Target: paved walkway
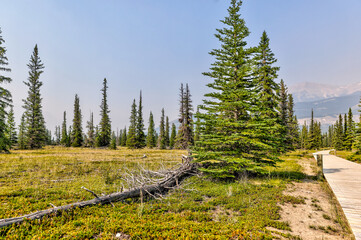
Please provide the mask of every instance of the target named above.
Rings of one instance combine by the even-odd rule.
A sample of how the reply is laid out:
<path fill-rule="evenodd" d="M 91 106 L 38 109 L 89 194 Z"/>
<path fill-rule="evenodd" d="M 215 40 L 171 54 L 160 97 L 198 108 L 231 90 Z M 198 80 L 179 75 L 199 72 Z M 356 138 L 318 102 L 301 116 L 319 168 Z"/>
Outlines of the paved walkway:
<path fill-rule="evenodd" d="M 317 154 L 323 154 L 323 167 L 324 175 L 327 181 L 332 189 L 340 204 L 348 220 L 354 234 L 357 240 L 361 240 L 361 165 L 329 154 L 329 151 L 321 151 L 314 154 L 315 158 Z"/>

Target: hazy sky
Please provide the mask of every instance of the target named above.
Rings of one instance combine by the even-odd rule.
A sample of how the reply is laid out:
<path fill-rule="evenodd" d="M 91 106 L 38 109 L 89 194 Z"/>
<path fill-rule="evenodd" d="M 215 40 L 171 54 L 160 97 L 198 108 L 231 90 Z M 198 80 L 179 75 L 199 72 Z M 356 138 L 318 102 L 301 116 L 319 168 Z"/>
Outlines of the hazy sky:
<path fill-rule="evenodd" d="M 13 94 L 17 124 L 22 113 L 22 101 L 27 95 L 27 88 L 23 83 L 28 77 L 27 66 L 35 44 L 38 44 L 40 56 L 45 66 L 44 73 L 41 78 L 44 84 L 41 90 L 43 101 L 45 119 L 50 130 L 54 131 L 54 125 L 61 125 L 63 110 L 68 112 L 68 124 L 72 119 L 74 95 L 78 93 L 83 116 L 83 125 L 89 118 L 90 111 L 94 112 L 96 123 L 99 119 L 100 91 L 104 76 L 109 80 L 109 102 L 113 130 L 129 125 L 130 108 L 133 98 L 138 98 L 140 89 L 143 91 L 145 125 L 148 125 L 149 110 L 153 112 L 158 125 L 162 106 L 172 121 L 178 117 L 178 90 L 181 82 L 189 84 L 195 106 L 199 104 L 206 90 L 205 84 L 210 80 L 200 74 L 208 70 L 214 59 L 207 54 L 211 49 L 219 46 L 214 36 L 215 30 L 223 25 L 218 21 L 226 16 L 229 1 L 221 0 L 91 0 L 1 0 L 0 11 L 0 25 L 12 71 L 10 75 L 14 81 L 8 86 Z M 346 84 L 360 81 L 361 69 L 361 1 L 357 0 L 245 0 L 241 12 L 251 32 L 248 42 L 251 47 L 258 44 L 262 31 L 266 30 L 271 40 L 271 46 L 281 68 L 279 75 L 289 85 L 305 81 L 335 84 Z"/>

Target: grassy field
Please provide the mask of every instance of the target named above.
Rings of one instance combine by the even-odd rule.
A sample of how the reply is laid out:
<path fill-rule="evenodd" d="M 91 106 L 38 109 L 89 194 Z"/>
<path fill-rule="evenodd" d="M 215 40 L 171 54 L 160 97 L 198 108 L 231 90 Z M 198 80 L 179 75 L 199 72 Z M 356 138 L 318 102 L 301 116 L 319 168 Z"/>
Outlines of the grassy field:
<path fill-rule="evenodd" d="M 279 221 L 280 203 L 289 202 L 300 205 L 304 200 L 289 196 L 284 196 L 282 192 L 288 183 L 305 177 L 296 161 L 299 155 L 295 154 L 287 157 L 275 168 L 269 168 L 269 174 L 261 178 L 244 178 L 234 183 L 215 182 L 203 177 L 193 177 L 186 180 L 184 189 L 173 190 L 162 200 L 151 199 L 147 201 L 129 200 L 111 205 L 89 207 L 82 209 L 77 209 L 40 220 L 23 222 L 23 224 L 0 229 L 0 239 L 55 239 L 59 238 L 78 239 L 97 238 L 114 240 L 117 233 L 125 237 L 129 236 L 134 239 L 273 239 L 272 231 L 268 229 L 289 229 L 288 223 Z M 172 150 L 128 150 L 124 148 L 116 150 L 62 148 L 57 147 L 48 147 L 42 150 L 30 151 L 15 151 L 8 155 L 0 155 L 0 218 L 14 217 L 42 209 L 51 208 L 51 204 L 58 206 L 77 201 L 92 199 L 92 195 L 80 188 L 84 186 L 99 194 L 106 194 L 120 190 L 123 184 L 120 176 L 126 169 L 137 170 L 139 164 L 149 169 L 157 169 L 162 165 L 169 167 L 178 164 L 184 151 Z M 287 238 L 297 238 L 287 234 Z M 146 153 L 147 158 L 141 158 Z"/>

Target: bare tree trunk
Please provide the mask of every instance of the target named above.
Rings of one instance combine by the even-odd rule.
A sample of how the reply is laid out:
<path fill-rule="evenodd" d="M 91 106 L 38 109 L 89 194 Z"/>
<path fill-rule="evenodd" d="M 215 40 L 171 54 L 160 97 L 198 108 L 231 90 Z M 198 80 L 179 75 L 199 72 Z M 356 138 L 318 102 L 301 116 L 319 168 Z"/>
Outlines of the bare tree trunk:
<path fill-rule="evenodd" d="M 153 197 L 158 194 L 158 195 L 163 194 L 174 188 L 184 179 L 197 173 L 197 165 L 186 158 L 188 160 L 182 164 L 179 168 L 171 172 L 168 177 L 155 184 L 145 186 L 136 188 L 125 192 L 118 192 L 105 196 L 98 197 L 95 193 L 87 189 L 82 188 L 92 193 L 96 197 L 91 200 L 73 203 L 66 205 L 58 207 L 54 206 L 53 208 L 48 209 L 39 211 L 29 214 L 18 217 L 5 219 L 0 219 L 0 228 L 2 228 L 16 223 L 20 223 L 27 219 L 33 220 L 40 219 L 45 216 L 62 211 L 66 211 L 77 207 L 80 208 L 92 205 L 101 204 L 111 204 L 114 202 L 120 201 L 131 198 L 136 198 L 149 196 Z"/>

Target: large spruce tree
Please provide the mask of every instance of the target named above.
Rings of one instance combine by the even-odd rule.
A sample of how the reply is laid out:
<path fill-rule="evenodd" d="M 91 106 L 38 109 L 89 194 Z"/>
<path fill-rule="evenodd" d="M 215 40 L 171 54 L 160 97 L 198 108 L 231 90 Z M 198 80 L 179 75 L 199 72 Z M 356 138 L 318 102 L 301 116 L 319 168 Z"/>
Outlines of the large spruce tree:
<path fill-rule="evenodd" d="M 269 164 L 274 164 L 277 159 L 272 155 L 275 151 L 274 147 L 268 144 L 268 140 L 267 136 L 259 135 L 257 128 L 261 123 L 257 117 L 253 117 L 258 113 L 259 107 L 256 101 L 257 95 L 255 89 L 255 83 L 252 76 L 253 64 L 251 60 L 251 49 L 246 47 L 247 44 L 245 38 L 249 35 L 249 31 L 239 13 L 242 1 L 232 0 L 231 5 L 228 10 L 229 15 L 222 22 L 226 27 L 217 30 L 216 36 L 220 42 L 221 49 L 215 49 L 209 53 L 216 58 L 209 72 L 203 74 L 215 80 L 207 85 L 213 91 L 205 95 L 207 98 L 200 107 L 202 111 L 199 115 L 201 122 L 200 133 L 200 139 L 195 147 L 195 159 L 202 164 L 201 170 L 218 178 L 234 178 L 239 176 L 246 172 L 264 172 L 263 166 Z"/>
<path fill-rule="evenodd" d="M 170 149 L 173 149 L 175 144 L 176 134 L 176 126 L 173 122 L 172 124 L 171 133 L 170 137 L 169 144 Z"/>
<path fill-rule="evenodd" d="M 298 148 L 299 146 L 299 127 L 297 117 L 294 113 L 294 102 L 292 94 L 288 94 L 287 108 L 288 116 L 288 121 L 287 125 L 290 142 L 289 148 L 290 150 L 294 150 Z"/>
<path fill-rule="evenodd" d="M 35 149 L 40 148 L 45 145 L 47 137 L 44 118 L 42 111 L 42 100 L 40 92 L 40 89 L 43 84 L 40 80 L 40 76 L 43 72 L 44 66 L 41 61 L 39 56 L 38 49 L 37 45 L 35 45 L 33 53 L 31 57 L 30 62 L 27 66 L 29 67 L 29 74 L 28 81 L 23 83 L 29 88 L 28 90 L 28 97 L 22 102 L 24 102 L 26 130 L 26 137 L 25 137 L 27 148 L 31 149 Z"/>
<path fill-rule="evenodd" d="M 259 44 L 254 55 L 255 69 L 254 73 L 255 79 L 255 88 L 257 95 L 255 99 L 255 107 L 256 112 L 255 117 L 258 123 L 257 132 L 261 135 L 265 137 L 264 141 L 271 145 L 276 149 L 276 147 L 282 147 L 281 137 L 282 127 L 279 120 L 279 115 L 277 110 L 279 101 L 277 93 L 279 89 L 279 85 L 274 81 L 278 76 L 277 72 L 278 72 L 280 68 L 274 65 L 277 61 L 269 46 L 270 42 L 266 32 L 264 30 Z"/>
<path fill-rule="evenodd" d="M 98 135 L 96 139 L 96 146 L 99 147 L 109 146 L 111 139 L 111 123 L 109 115 L 110 111 L 108 105 L 107 98 L 108 100 L 107 93 L 107 88 L 108 88 L 107 84 L 107 80 L 108 79 L 104 78 L 103 83 L 103 87 L 101 91 L 102 93 L 102 101 L 100 107 L 101 108 L 100 115 L 101 119 L 99 125 L 100 129 Z"/>
<path fill-rule="evenodd" d="M 156 142 L 157 140 L 155 134 L 155 129 L 154 118 L 152 112 L 150 112 L 149 120 L 149 124 L 147 136 L 147 146 L 148 148 L 152 148 L 156 147 Z"/>
<path fill-rule="evenodd" d="M 144 148 L 146 144 L 146 137 L 144 131 L 144 126 L 143 113 L 142 96 L 142 92 L 140 92 L 140 96 L 139 103 L 137 111 L 136 126 L 136 148 Z"/>
<path fill-rule="evenodd" d="M 79 98 L 77 94 L 75 95 L 74 106 L 74 114 L 72 132 L 72 146 L 75 147 L 79 147 L 83 145 L 83 140 L 82 121 L 82 116 L 80 108 Z"/>
<path fill-rule="evenodd" d="M 10 72 L 11 70 L 8 66 L 8 59 L 6 55 L 6 49 L 3 45 L 5 41 L 4 40 L 2 36 L 2 32 L 0 27 L 0 93 L 1 91 L 0 98 L 0 151 L 3 152 L 9 152 L 9 147 L 10 149 L 12 144 L 10 139 L 8 138 L 6 122 L 7 114 L 6 108 L 10 106 L 12 102 L 11 95 L 10 91 L 6 89 L 3 85 L 7 83 L 9 83 L 13 80 L 11 78 L 3 75 L 2 72 Z"/>

